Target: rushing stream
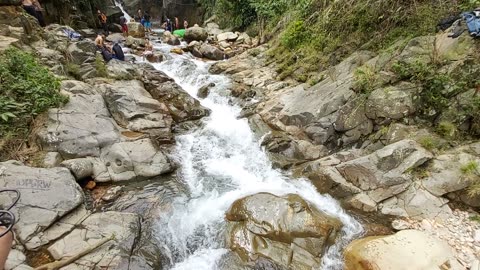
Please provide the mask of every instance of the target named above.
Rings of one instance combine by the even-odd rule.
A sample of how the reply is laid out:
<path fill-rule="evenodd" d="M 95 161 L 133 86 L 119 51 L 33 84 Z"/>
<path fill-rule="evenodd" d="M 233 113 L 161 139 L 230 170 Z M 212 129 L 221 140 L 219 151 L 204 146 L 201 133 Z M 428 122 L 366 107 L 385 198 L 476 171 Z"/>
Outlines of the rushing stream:
<path fill-rule="evenodd" d="M 343 262 L 341 251 L 345 244 L 363 231 L 362 226 L 345 212 L 335 200 L 328 196 L 319 194 L 311 183 L 301 180 L 291 179 L 283 172 L 273 169 L 269 159 L 263 151 L 245 119 L 236 119 L 241 109 L 228 103 L 228 92 L 229 78 L 223 75 L 212 75 L 207 72 L 211 64 L 197 60 L 189 55 L 175 55 L 169 53 L 171 46 L 158 44 L 156 48 L 163 51 L 170 59 L 159 64 L 155 64 L 155 68 L 164 72 L 171 77 L 190 94 L 195 97 L 198 89 L 203 85 L 214 82 L 216 86 L 212 88 L 208 98 L 201 100 L 202 105 L 211 109 L 211 115 L 203 120 L 204 125 L 190 134 L 178 136 L 175 155 L 180 165 L 179 180 L 186 186 L 189 196 L 176 198 L 173 205 L 173 210 L 161 217 L 155 232 L 158 239 L 164 246 L 164 255 L 170 262 L 170 269 L 194 270 L 231 269 L 230 265 L 222 265 L 220 258 L 229 251 L 224 243 L 226 222 L 224 218 L 226 211 L 234 201 L 247 195 L 263 192 L 268 192 L 278 195 L 296 193 L 323 211 L 339 218 L 344 225 L 340 239 L 327 252 L 322 261 L 321 269 L 342 269 Z"/>

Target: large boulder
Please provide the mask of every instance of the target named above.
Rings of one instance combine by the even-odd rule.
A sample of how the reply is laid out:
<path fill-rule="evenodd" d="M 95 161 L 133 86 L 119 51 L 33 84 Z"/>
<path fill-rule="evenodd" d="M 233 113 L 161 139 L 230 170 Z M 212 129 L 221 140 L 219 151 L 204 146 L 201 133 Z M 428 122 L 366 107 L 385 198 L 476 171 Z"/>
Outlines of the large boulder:
<path fill-rule="evenodd" d="M 130 213 L 108 212 L 96 213 L 89 216 L 79 224 L 79 226 L 49 247 L 48 250 L 54 259 L 59 260 L 70 257 L 81 252 L 105 239 L 111 238 L 111 240 L 72 263 L 62 268 L 66 270 L 105 268 L 106 269 L 123 269 L 122 267 L 129 264 L 130 260 L 131 252 L 134 248 L 140 235 L 141 226 L 140 221 L 140 216 Z"/>
<path fill-rule="evenodd" d="M 238 37 L 239 36 L 235 33 L 231 32 L 226 32 L 217 35 L 217 40 L 218 42 L 227 41 L 235 41 Z"/>
<path fill-rule="evenodd" d="M 114 60 L 110 60 L 112 61 L 109 61 L 106 67 L 107 69 L 108 77 L 111 78 L 119 80 L 130 80 L 139 79 L 141 75 L 141 70 L 139 66 L 140 65 L 130 63 L 126 61 Z"/>
<path fill-rule="evenodd" d="M 114 5 L 109 5 L 107 6 L 106 6 L 104 11 L 107 18 L 109 24 L 118 24 L 120 21 L 120 17 L 124 15 L 123 14 L 122 10 L 118 7 Z"/>
<path fill-rule="evenodd" d="M 174 168 L 167 156 L 161 151 L 156 148 L 150 139 L 143 139 L 131 142 L 122 142 L 111 145 L 102 149 L 100 158 L 93 161 L 93 178 L 98 182 L 115 182 L 135 180 L 142 180 L 151 178 L 163 174 L 171 172 Z"/>
<path fill-rule="evenodd" d="M 378 269 L 401 270 L 405 269 L 414 270 L 433 270 L 444 269 L 457 270 L 464 269 L 455 258 L 455 256 L 448 244 L 432 236 L 427 233 L 414 230 L 402 231 L 390 236 L 375 236 L 357 240 L 351 243 L 345 250 L 345 270 L 367 270 Z"/>
<path fill-rule="evenodd" d="M 468 168 L 469 163 L 478 166 L 480 165 L 480 158 L 470 154 L 462 152 L 454 152 L 446 153 L 437 157 L 433 160 L 431 165 L 428 169 L 428 177 L 422 182 L 424 187 L 431 193 L 437 196 L 442 196 L 448 193 L 465 189 L 472 183 L 468 178 L 468 173 L 463 172 L 461 168 Z"/>
<path fill-rule="evenodd" d="M 298 195 L 288 195 L 281 197 L 266 193 L 259 193 L 235 201 L 227 212 L 226 217 L 229 222 L 229 246 L 244 260 L 253 260 L 263 257 L 267 258 L 284 267 L 295 269 L 311 269 L 319 266 L 324 250 L 334 242 L 342 225 L 336 218 L 331 217 L 317 209 L 312 207 Z"/>
<path fill-rule="evenodd" d="M 432 158 L 432 154 L 423 148 L 414 141 L 410 140 L 404 140 L 385 147 L 370 155 L 346 162 L 335 167 L 346 180 L 362 190 L 367 192 L 373 200 L 379 202 L 397 193 L 406 189 L 412 179 L 410 172 L 412 169 L 416 168 Z"/>
<path fill-rule="evenodd" d="M 207 39 L 208 35 L 207 31 L 203 28 L 198 26 L 194 26 L 189 28 L 185 31 L 185 35 L 184 37 L 185 41 L 189 42 L 194 41 L 204 41 Z"/>
<path fill-rule="evenodd" d="M 117 126 L 110 114 L 101 95 L 71 94 L 69 102 L 62 108 L 49 110 L 46 126 L 38 132 L 38 139 L 44 150 L 60 153 L 64 159 L 85 157 L 88 156 L 100 156 L 100 149 L 119 140 L 120 136 Z"/>
<path fill-rule="evenodd" d="M 93 41 L 89 39 L 85 39 L 80 41 L 71 43 L 67 50 L 68 54 L 71 56 L 71 60 L 76 64 L 81 64 L 85 62 L 88 59 L 95 56 L 95 53 L 97 49 Z"/>
<path fill-rule="evenodd" d="M 451 218 L 452 211 L 447 204 L 449 201 L 442 197 L 435 196 L 426 190 L 421 184 L 415 182 L 409 186 L 407 190 L 382 202 L 379 206 L 380 212 L 386 215 L 408 217 L 415 219 L 421 219 L 426 218 L 439 220 Z"/>
<path fill-rule="evenodd" d="M 166 105 L 154 99 L 145 89 L 141 81 L 117 81 L 111 84 L 104 84 L 102 93 L 109 110 L 113 117 L 119 125 L 133 131 L 146 133 L 157 138 L 160 141 L 170 140 L 172 136 L 171 132 L 172 118 Z"/>
<path fill-rule="evenodd" d="M 293 126 L 303 129 L 306 127 L 317 123 L 324 127 L 331 127 L 334 123 L 339 110 L 344 105 L 353 97 L 355 93 L 351 89 L 354 79 L 354 72 L 360 65 L 373 57 L 372 53 L 361 51 L 353 54 L 335 67 L 330 68 L 324 77 L 325 79 L 311 87 L 305 84 L 287 88 L 274 92 L 264 104 L 259 113 L 270 125 L 285 131 L 289 126 Z M 248 85 L 255 87 L 263 87 L 272 84 L 267 80 L 261 85 L 255 75 L 251 75 L 252 82 L 243 81 Z M 244 70 L 237 74 L 241 75 L 248 74 L 248 72 L 255 74 L 259 72 L 252 72 L 248 66 L 242 66 Z M 236 66 L 237 71 L 240 66 Z"/>
<path fill-rule="evenodd" d="M 219 49 L 211 45 L 205 43 L 200 46 L 199 51 L 203 56 L 204 57 L 211 60 L 222 60 L 225 58 L 225 54 Z"/>
<path fill-rule="evenodd" d="M 353 151 L 351 157 L 342 157 L 343 161 L 337 158 L 338 154 L 300 166 L 296 171 L 310 179 L 320 192 L 327 192 L 338 198 L 346 199 L 352 207 L 368 212 L 379 210 L 384 214 L 408 217 L 416 219 L 442 217 L 448 216 L 451 212 L 446 199 L 437 197 L 427 191 L 415 181 L 413 172 L 426 162 L 432 159 L 433 155 L 414 141 L 406 139 L 389 145 L 368 155 L 359 157 Z"/>
<path fill-rule="evenodd" d="M 192 97 L 186 92 L 172 79 L 162 72 L 155 70 L 149 70 L 144 72 L 143 80 L 146 90 L 151 94 L 153 98 L 163 102 L 167 107 L 174 120 L 177 122 L 181 122 L 191 120 L 196 120 L 201 118 L 210 114 L 210 110 L 202 106 L 199 101 Z"/>
<path fill-rule="evenodd" d="M 366 115 L 371 119 L 377 119 L 381 120 L 388 119 L 401 119 L 411 115 L 416 112 L 416 107 L 414 105 L 414 96 L 418 90 L 418 87 L 410 83 L 401 83 L 398 85 L 385 87 L 373 91 L 368 98 L 366 104 Z"/>
<path fill-rule="evenodd" d="M 145 30 L 143 26 L 138 22 L 128 22 L 127 24 L 129 32 L 129 35 L 135 38 L 141 38 L 145 37 Z"/>
<path fill-rule="evenodd" d="M 206 24 L 205 29 L 207 31 L 208 35 L 216 37 L 217 35 L 222 33 L 222 29 L 221 31 L 219 25 L 213 22 L 210 22 Z"/>
<path fill-rule="evenodd" d="M 59 168 L 45 169 L 28 167 L 16 161 L 0 162 L 0 187 L 6 189 L 15 189 L 19 190 L 21 194 L 19 202 L 11 209 L 17 219 L 15 230 L 17 239 L 28 249 L 37 249 L 40 245 L 48 243 L 54 236 L 45 232 L 47 229 L 59 219 L 79 206 L 84 200 L 82 190 L 68 170 L 64 168 Z M 12 201 L 7 197 L 2 197 L 1 205 L 8 205 Z M 60 235 L 67 232 L 60 225 L 57 229 L 57 233 Z"/>
<path fill-rule="evenodd" d="M 61 162 L 61 166 L 68 168 L 78 181 L 88 178 L 92 178 L 97 182 L 117 182 L 148 179 L 163 174 L 171 172 L 174 168 L 169 159 L 161 150 L 156 147 L 150 139 L 140 139 L 133 141 L 121 142 L 102 148 L 100 157 L 91 157 L 72 159 Z"/>

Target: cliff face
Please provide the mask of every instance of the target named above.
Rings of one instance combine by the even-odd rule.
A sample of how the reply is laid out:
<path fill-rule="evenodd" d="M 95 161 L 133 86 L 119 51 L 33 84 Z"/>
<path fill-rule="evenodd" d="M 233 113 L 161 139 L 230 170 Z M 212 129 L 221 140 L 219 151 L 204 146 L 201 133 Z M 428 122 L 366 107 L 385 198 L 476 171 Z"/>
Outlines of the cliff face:
<path fill-rule="evenodd" d="M 102 0 L 98 1 L 90 0 L 69 2 L 68 0 L 41 0 L 42 5 L 44 8 L 44 15 L 48 23 L 56 23 L 67 24 L 77 29 L 90 28 L 95 28 L 98 26 L 98 22 L 96 12 L 98 8 L 105 11 L 110 23 L 118 23 L 118 19 L 122 14 L 119 8 L 115 6 L 113 0 Z"/>
<path fill-rule="evenodd" d="M 181 21 L 186 18 L 190 25 L 197 23 L 202 24 L 204 11 L 197 2 L 196 0 L 124 0 L 123 4 L 127 12 L 131 15 L 136 15 L 137 11 L 139 8 L 150 13 L 154 21 L 155 22 L 162 21 L 168 18 L 172 19 L 177 16 Z"/>

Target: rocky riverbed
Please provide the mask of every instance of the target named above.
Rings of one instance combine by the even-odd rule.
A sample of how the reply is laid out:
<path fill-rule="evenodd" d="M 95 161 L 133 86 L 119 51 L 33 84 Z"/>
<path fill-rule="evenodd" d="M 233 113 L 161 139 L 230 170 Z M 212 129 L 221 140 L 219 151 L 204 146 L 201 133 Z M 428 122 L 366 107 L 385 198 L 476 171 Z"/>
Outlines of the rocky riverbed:
<path fill-rule="evenodd" d="M 468 182 L 460 168 L 470 162 L 480 162 L 480 143 L 471 140 L 440 151 L 427 148 L 421 138 L 437 136 L 415 121 L 414 83 L 397 79 L 387 68 L 396 60 L 407 61 L 430 54 L 432 39 L 440 56 L 450 57 L 453 65 L 465 60 L 473 52 L 471 40 L 462 38 L 452 42 L 443 35 L 417 38 L 382 55 L 360 50 L 319 76 L 319 81 L 311 85 L 290 80 L 279 80 L 273 64 L 267 60 L 267 45 L 257 46 L 259 41 L 243 33 L 225 32 L 213 24 L 192 27 L 186 35 L 187 44 L 168 34 L 152 37 L 158 50 L 151 62 L 99 62 L 92 40 L 71 41 L 62 33 L 66 26 L 52 25 L 42 30 L 16 6 L 0 6 L 0 23 L 5 31 L 0 33 L 0 52 L 11 45 L 32 52 L 62 80 L 61 92 L 70 98 L 65 106 L 50 110 L 35 135 L 43 161 L 36 167 L 17 161 L 0 162 L 0 186 L 19 189 L 22 196 L 14 211 L 17 218 L 15 244 L 5 269 L 31 269 L 41 263 L 68 258 L 106 239 L 113 239 L 62 269 L 339 269 L 405 269 L 406 262 L 411 269 L 479 269 L 480 227 L 478 221 L 479 197 L 467 196 Z M 367 98 L 354 92 L 355 70 L 365 65 L 374 65 L 384 80 Z M 361 238 L 368 223 L 362 224 L 352 217 L 373 216 L 397 234 Z M 141 49 L 144 32 L 138 24 L 132 23 L 132 36 L 124 42 L 135 53 Z M 200 58 L 215 60 L 230 59 L 213 63 Z M 112 34 L 111 40 L 123 38 Z"/>

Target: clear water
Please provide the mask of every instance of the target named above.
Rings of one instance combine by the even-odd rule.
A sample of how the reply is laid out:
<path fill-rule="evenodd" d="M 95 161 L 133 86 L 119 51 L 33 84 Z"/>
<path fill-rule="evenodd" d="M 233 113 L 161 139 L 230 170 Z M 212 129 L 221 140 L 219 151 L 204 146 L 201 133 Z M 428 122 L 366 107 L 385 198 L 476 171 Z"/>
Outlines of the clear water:
<path fill-rule="evenodd" d="M 210 63 L 199 61 L 188 55 L 169 55 L 170 46 L 157 44 L 156 48 L 165 52 L 170 59 L 154 66 L 170 76 L 191 95 L 195 97 L 198 89 L 202 86 L 212 82 L 216 84 L 208 98 L 201 100 L 202 105 L 211 109 L 211 115 L 203 120 L 205 125 L 190 134 L 178 136 L 175 153 L 175 157 L 180 164 L 180 179 L 189 191 L 190 196 L 176 198 L 172 211 L 161 216 L 155 233 L 158 239 L 164 246 L 165 254 L 170 260 L 170 269 L 181 270 L 199 270 L 230 269 L 230 267 L 219 263 L 221 257 L 228 252 L 224 243 L 226 223 L 224 219 L 225 212 L 234 201 L 245 196 L 261 192 L 268 192 L 278 195 L 293 193 L 298 194 L 315 206 L 329 214 L 339 218 L 344 225 L 340 239 L 334 246 L 330 247 L 323 259 L 321 269 L 343 269 L 343 262 L 341 249 L 351 240 L 362 233 L 363 229 L 360 223 L 344 212 L 336 200 L 327 195 L 320 195 L 308 181 L 293 179 L 280 171 L 273 169 L 271 163 L 255 138 L 246 120 L 237 118 L 241 108 L 229 104 L 227 90 L 230 82 L 227 76 L 208 74 Z"/>

